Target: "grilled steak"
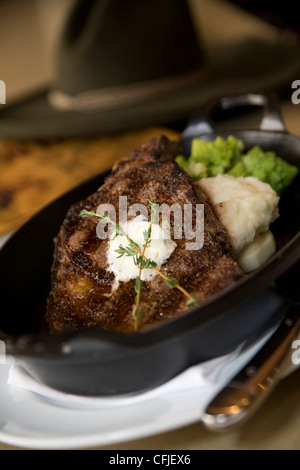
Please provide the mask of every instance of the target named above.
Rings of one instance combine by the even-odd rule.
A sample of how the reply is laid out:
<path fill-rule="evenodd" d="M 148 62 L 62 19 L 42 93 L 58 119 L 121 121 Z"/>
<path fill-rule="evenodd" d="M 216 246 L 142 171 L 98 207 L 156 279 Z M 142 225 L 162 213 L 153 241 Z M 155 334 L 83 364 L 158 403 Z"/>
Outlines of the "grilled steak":
<path fill-rule="evenodd" d="M 137 203 L 143 204 L 147 207 L 152 199 L 158 203 L 178 204 L 183 208 L 184 204 L 204 204 L 204 246 L 197 250 L 187 250 L 185 238 L 176 240 L 177 246 L 169 258 L 162 264 L 161 272 L 168 276 L 175 276 L 182 287 L 201 302 L 242 277 L 243 272 L 232 258 L 230 240 L 228 234 L 213 213 L 207 199 L 187 174 L 173 160 L 180 151 L 177 144 L 162 136 L 140 147 L 126 160 L 122 160 L 115 165 L 102 187 L 88 198 L 73 205 L 65 218 L 55 242 L 54 262 L 52 268 L 52 289 L 48 299 L 46 317 L 51 331 L 97 326 L 123 332 L 133 331 L 132 307 L 135 295 L 135 279 L 120 283 L 117 289 L 113 290 L 115 275 L 108 270 L 107 251 L 109 239 L 98 239 L 96 232 L 97 219 L 80 217 L 81 210 L 95 211 L 100 204 L 110 203 L 118 210 L 119 196 L 127 196 L 128 206 Z M 140 309 L 143 314 L 140 324 L 142 328 L 186 313 L 189 308 L 186 297 L 176 288 L 171 289 L 160 276 L 156 274 L 151 281 L 143 283 Z"/>

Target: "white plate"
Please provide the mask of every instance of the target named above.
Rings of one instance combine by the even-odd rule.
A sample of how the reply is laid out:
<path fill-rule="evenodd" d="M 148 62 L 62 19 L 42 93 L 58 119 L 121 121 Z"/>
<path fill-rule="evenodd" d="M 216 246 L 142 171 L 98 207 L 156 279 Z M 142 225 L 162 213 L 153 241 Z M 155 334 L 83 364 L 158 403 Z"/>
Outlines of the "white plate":
<path fill-rule="evenodd" d="M 266 337 L 247 350 L 242 353 L 236 352 L 229 357 L 218 358 L 201 365 L 192 367 L 176 378 L 151 393 L 146 393 L 135 398 L 117 400 L 115 407 L 112 399 L 100 399 L 99 405 L 85 407 L 79 406 L 67 407 L 39 396 L 35 393 L 30 392 L 7 383 L 11 363 L 0 364 L 0 441 L 9 444 L 21 447 L 39 449 L 66 449 L 102 446 L 140 438 L 175 429 L 201 420 L 201 416 L 210 400 L 229 379 L 252 357 L 265 341 Z M 203 381 L 203 370 L 209 371 L 208 375 Z"/>

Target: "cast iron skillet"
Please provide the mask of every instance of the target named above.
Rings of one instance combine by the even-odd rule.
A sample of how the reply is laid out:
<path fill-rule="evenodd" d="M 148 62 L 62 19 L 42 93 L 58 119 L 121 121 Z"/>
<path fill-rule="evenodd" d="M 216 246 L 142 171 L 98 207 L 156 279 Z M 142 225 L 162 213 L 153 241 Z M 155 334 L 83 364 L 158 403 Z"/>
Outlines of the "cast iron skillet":
<path fill-rule="evenodd" d="M 129 334 L 120 334 L 95 328 L 88 330 L 51 335 L 44 328 L 45 299 L 50 289 L 50 272 L 53 256 L 53 241 L 71 204 L 89 195 L 101 185 L 106 175 L 102 174 L 81 185 L 50 204 L 19 229 L 0 251 L 0 280 L 1 298 L 0 339 L 5 341 L 7 353 L 12 355 L 40 381 L 56 389 L 75 394 L 98 396 L 138 393 L 163 383 L 190 366 L 226 353 L 244 341 L 250 343 L 266 332 L 267 328 L 282 319 L 293 299 L 290 289 L 297 278 L 300 251 L 298 210 L 300 202 L 299 176 L 282 196 L 280 206 L 281 215 L 272 228 L 278 243 L 277 253 L 265 265 L 231 288 L 226 289 L 199 308 L 193 310 L 183 317 L 168 321 L 145 331 Z M 272 149 L 292 163 L 300 166 L 300 139 L 286 133 L 278 112 L 267 98 L 261 95 L 244 95 L 222 99 L 209 105 L 202 116 L 193 119 L 182 134 L 182 149 L 189 155 L 191 140 L 195 135 L 207 139 L 214 139 L 216 135 L 210 121 L 211 112 L 217 106 L 224 109 L 242 105 L 259 105 L 265 110 L 259 130 L 231 131 L 249 147 L 257 144 L 266 149 Z M 226 137 L 229 133 L 217 134 Z"/>

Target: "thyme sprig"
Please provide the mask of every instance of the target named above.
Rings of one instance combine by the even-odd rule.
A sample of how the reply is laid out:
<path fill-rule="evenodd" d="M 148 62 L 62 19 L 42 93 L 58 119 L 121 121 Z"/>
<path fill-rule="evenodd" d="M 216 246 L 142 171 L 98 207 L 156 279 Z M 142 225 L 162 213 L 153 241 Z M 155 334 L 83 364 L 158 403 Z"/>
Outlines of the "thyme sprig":
<path fill-rule="evenodd" d="M 105 224 L 110 224 L 114 234 L 114 238 L 120 235 L 125 236 L 129 244 L 125 247 L 120 244 L 118 248 L 114 251 L 119 254 L 118 258 L 125 256 L 133 257 L 133 262 L 139 269 L 138 275 L 136 279 L 134 288 L 136 293 L 132 313 L 134 320 L 134 326 L 135 332 L 138 328 L 138 321 L 143 315 L 140 309 L 143 282 L 141 278 L 142 270 L 145 269 L 153 269 L 157 274 L 161 276 L 164 281 L 171 289 L 175 288 L 181 291 L 187 298 L 187 305 L 198 305 L 197 299 L 190 294 L 179 283 L 178 279 L 172 276 L 167 276 L 158 269 L 156 262 L 147 257 L 145 253 L 147 248 L 151 242 L 151 237 L 153 224 L 158 224 L 158 216 L 157 203 L 154 201 L 148 201 L 151 208 L 151 213 L 149 217 L 149 228 L 143 232 L 144 242 L 142 250 L 139 245 L 133 240 L 132 240 L 119 224 L 115 223 L 109 216 L 107 212 L 103 214 L 99 214 L 93 211 L 82 210 L 79 216 L 87 218 L 95 217 L 99 218 L 101 223 Z"/>

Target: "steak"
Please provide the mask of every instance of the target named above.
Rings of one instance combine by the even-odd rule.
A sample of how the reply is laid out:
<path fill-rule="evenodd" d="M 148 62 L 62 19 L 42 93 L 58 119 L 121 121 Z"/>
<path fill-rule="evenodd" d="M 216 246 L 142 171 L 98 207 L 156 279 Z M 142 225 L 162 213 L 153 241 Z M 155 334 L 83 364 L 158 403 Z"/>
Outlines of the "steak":
<path fill-rule="evenodd" d="M 103 185 L 93 194 L 84 200 L 76 203 L 70 208 L 55 240 L 54 259 L 51 274 L 51 291 L 47 300 L 46 320 L 51 331 L 96 327 L 123 332 L 134 331 L 134 321 L 132 312 L 135 296 L 135 279 L 119 282 L 118 288 L 114 289 L 115 274 L 108 269 L 107 252 L 109 239 L 99 239 L 96 232 L 97 218 L 81 218 L 81 210 L 96 211 L 99 204 L 112 204 L 119 212 L 119 196 L 126 196 L 128 205 L 139 203 L 149 207 L 149 201 L 154 201 L 158 204 L 179 204 L 182 209 L 186 203 L 195 208 L 197 204 L 204 204 L 204 242 L 202 248 L 190 250 L 186 248 L 186 238 L 176 239 L 176 247 L 168 259 L 162 264 L 160 271 L 166 276 L 176 278 L 181 286 L 201 303 L 213 295 L 241 278 L 244 274 L 232 257 L 230 239 L 226 231 L 214 214 L 206 197 L 185 171 L 173 160 L 180 152 L 179 145 L 163 135 L 143 145 L 131 154 L 129 158 L 116 163 Z M 139 329 L 186 314 L 191 307 L 187 305 L 187 299 L 181 291 L 175 288 L 170 288 L 160 275 L 155 275 L 152 279 L 143 283 L 140 310 L 144 315 L 139 321 Z M 171 216 L 171 234 L 174 234 L 174 221 Z M 195 221 L 195 209 L 193 211 L 193 224 Z"/>

